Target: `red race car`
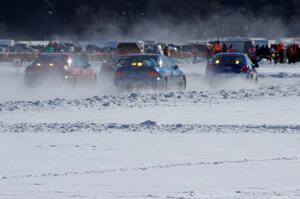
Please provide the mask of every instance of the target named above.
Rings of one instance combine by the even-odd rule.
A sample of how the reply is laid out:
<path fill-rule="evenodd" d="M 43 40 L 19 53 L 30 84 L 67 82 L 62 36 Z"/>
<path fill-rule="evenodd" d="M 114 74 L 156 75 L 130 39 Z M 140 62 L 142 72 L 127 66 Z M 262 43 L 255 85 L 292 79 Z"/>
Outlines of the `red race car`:
<path fill-rule="evenodd" d="M 96 74 L 94 70 L 89 66 L 91 66 L 83 55 L 71 54 L 42 54 L 36 59 L 35 59 L 33 63 L 25 69 L 25 84 L 28 86 L 34 86 L 38 84 L 43 81 L 48 80 L 51 82 L 62 81 L 74 83 L 85 82 L 96 82 Z"/>

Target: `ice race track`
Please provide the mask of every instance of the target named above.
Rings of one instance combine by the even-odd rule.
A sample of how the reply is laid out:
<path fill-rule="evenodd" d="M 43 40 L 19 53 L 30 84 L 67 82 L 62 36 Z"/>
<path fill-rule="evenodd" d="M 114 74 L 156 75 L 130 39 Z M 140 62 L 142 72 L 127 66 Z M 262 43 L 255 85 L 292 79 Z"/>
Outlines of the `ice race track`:
<path fill-rule="evenodd" d="M 99 81 L 98 85 L 91 88 L 66 88 L 59 86 L 43 86 L 29 90 L 23 84 L 24 69 L 15 70 L 9 62 L 0 64 L 0 199 L 40 199 L 97 198 L 110 199 L 114 198 L 125 199 L 204 199 L 282 198 L 291 199 L 300 198 L 300 65 L 274 65 L 263 62 L 259 69 L 259 82 L 255 83 L 240 79 L 223 81 L 212 87 L 206 84 L 203 78 L 205 63 L 193 64 L 181 63 L 183 69 L 187 75 L 188 87 L 185 91 L 167 91 L 135 90 L 128 92 L 117 93 L 109 83 Z M 100 63 L 94 63 L 93 66 L 98 72 Z"/>

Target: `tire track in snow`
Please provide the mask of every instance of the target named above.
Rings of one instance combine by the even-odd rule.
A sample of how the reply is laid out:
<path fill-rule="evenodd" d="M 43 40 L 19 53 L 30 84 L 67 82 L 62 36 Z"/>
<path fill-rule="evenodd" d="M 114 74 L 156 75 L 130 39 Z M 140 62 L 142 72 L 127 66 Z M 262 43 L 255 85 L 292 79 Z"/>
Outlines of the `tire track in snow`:
<path fill-rule="evenodd" d="M 75 176 L 73 175 L 96 175 L 109 173 L 136 172 L 144 172 L 153 170 L 164 169 L 184 168 L 191 167 L 203 166 L 207 166 L 216 165 L 214 166 L 229 164 L 238 164 L 255 163 L 262 162 L 285 161 L 296 161 L 300 160 L 300 156 L 296 156 L 292 157 L 278 157 L 262 159 L 248 159 L 246 158 L 238 160 L 217 161 L 205 162 L 204 161 L 198 162 L 178 163 L 174 163 L 157 165 L 153 165 L 141 167 L 133 167 L 129 168 L 123 167 L 124 168 L 103 169 L 87 170 L 77 171 L 55 172 L 51 172 L 39 174 L 30 174 L 10 176 L 2 176 L 1 179 L 2 182 L 6 180 L 23 179 L 39 178 L 52 177 Z"/>
<path fill-rule="evenodd" d="M 300 125 L 231 125 L 218 125 L 196 124 L 184 124 L 180 123 L 172 124 L 160 124 L 154 121 L 148 120 L 141 123 L 131 123 L 127 124 L 117 123 L 93 123 L 86 122 L 64 123 L 19 123 L 9 124 L 0 122 L 0 133 L 59 133 L 70 133 L 79 132 L 96 133 L 119 132 L 133 132 L 166 133 L 254 133 L 258 134 L 265 133 L 300 133 Z"/>

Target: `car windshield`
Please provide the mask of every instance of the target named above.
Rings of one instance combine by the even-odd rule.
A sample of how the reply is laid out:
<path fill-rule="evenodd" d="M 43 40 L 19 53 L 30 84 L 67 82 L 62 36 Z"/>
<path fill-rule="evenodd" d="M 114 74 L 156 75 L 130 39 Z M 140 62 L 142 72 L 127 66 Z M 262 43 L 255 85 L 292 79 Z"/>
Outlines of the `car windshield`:
<path fill-rule="evenodd" d="M 129 57 L 122 62 L 124 63 L 121 63 L 122 67 L 158 67 L 157 58 L 156 56 L 138 56 L 136 57 Z"/>
<path fill-rule="evenodd" d="M 117 48 L 120 49 L 135 50 L 139 49 L 138 45 L 135 43 L 120 43 Z"/>
<path fill-rule="evenodd" d="M 66 61 L 66 59 L 62 56 L 41 56 L 37 58 L 33 63 L 33 65 L 41 64 L 42 65 L 54 64 L 59 65 L 63 65 L 67 64 Z"/>
<path fill-rule="evenodd" d="M 245 64 L 245 60 L 243 55 L 217 55 L 215 59 L 214 58 L 213 63 L 217 65 L 228 66 L 243 66 Z"/>
<path fill-rule="evenodd" d="M 126 59 L 126 56 L 114 56 L 110 57 L 107 61 L 107 63 L 116 64 L 118 63 L 120 59 Z"/>

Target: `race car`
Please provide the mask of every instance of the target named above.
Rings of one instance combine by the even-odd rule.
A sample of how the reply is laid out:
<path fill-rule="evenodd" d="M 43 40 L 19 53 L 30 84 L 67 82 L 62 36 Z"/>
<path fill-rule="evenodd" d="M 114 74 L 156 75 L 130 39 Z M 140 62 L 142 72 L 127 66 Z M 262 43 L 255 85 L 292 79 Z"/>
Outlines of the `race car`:
<path fill-rule="evenodd" d="M 85 57 L 75 54 L 41 54 L 34 60 L 32 64 L 25 69 L 25 84 L 28 86 L 35 86 L 44 81 L 48 80 L 52 83 L 55 83 L 57 81 L 61 81 L 73 83 L 78 83 L 82 82 L 89 83 L 96 81 L 96 74 L 89 63 Z"/>
<path fill-rule="evenodd" d="M 251 79 L 257 82 L 258 80 L 256 68 L 257 68 L 259 67 L 258 63 L 254 64 L 246 54 L 242 53 L 220 53 L 214 56 L 214 58 L 208 62 L 206 69 L 205 78 L 211 80 L 215 80 L 215 78 L 224 77 L 231 77 L 240 76 L 244 77 L 248 79 Z"/>
<path fill-rule="evenodd" d="M 138 54 L 134 55 L 129 55 L 125 60 L 120 60 L 119 64 L 119 68 L 115 71 L 115 78 L 114 82 L 116 87 L 119 89 L 129 89 L 134 88 L 149 87 L 155 89 L 165 89 L 174 87 L 183 90 L 186 88 L 186 77 L 182 70 L 172 61 L 169 57 L 157 54 Z"/>

